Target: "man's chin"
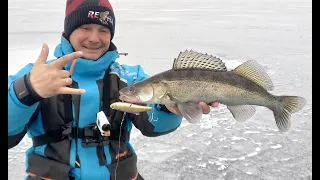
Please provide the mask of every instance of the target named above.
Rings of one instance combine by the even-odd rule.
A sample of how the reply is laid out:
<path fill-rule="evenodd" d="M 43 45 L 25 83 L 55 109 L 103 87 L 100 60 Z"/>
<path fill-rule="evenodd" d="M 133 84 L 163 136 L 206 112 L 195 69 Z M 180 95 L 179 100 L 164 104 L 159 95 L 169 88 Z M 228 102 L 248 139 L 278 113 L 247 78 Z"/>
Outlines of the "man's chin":
<path fill-rule="evenodd" d="M 100 55 L 88 55 L 84 54 L 82 58 L 83 58 L 87 60 L 96 60 L 100 58 L 102 56 Z"/>

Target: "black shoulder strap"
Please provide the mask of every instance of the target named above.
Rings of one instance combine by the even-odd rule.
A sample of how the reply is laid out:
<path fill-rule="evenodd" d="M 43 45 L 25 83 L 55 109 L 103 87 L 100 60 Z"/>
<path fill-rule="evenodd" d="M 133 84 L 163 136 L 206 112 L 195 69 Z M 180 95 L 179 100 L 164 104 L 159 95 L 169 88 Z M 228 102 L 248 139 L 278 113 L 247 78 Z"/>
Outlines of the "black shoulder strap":
<path fill-rule="evenodd" d="M 59 141 L 63 139 L 64 138 L 63 135 L 64 130 L 68 129 L 72 130 L 68 127 L 70 126 L 71 127 L 73 121 L 72 106 L 72 95 L 68 94 L 63 94 L 64 108 L 65 113 L 65 117 L 64 122 L 65 120 L 64 126 L 61 127 L 63 128 L 53 131 L 51 131 L 41 135 L 32 137 L 33 145 L 34 146 L 38 146 L 50 143 Z"/>
<path fill-rule="evenodd" d="M 108 119 L 110 116 L 110 80 L 109 76 L 110 72 L 109 73 L 110 67 L 110 65 L 105 72 L 105 74 L 103 79 L 103 83 L 102 100 L 102 109 L 105 114 L 107 117 Z M 101 166 L 106 165 L 104 153 L 104 149 L 103 146 L 98 146 L 97 145 L 96 150 L 98 157 L 100 167 Z"/>
<path fill-rule="evenodd" d="M 103 96 L 102 98 L 103 106 L 103 110 L 106 116 L 109 117 L 110 117 L 110 79 L 109 75 L 110 65 L 107 70 L 106 69 L 105 74 L 103 80 L 103 94 L 102 92 Z"/>
<path fill-rule="evenodd" d="M 63 94 L 64 107 L 65 117 L 64 122 L 65 120 L 65 125 L 69 126 L 71 122 L 72 123 L 74 119 L 73 117 L 72 104 L 72 95 L 70 94 Z M 64 66 L 63 69 L 65 69 Z M 72 86 L 67 86 L 70 87 Z"/>
<path fill-rule="evenodd" d="M 72 95 L 68 94 L 63 94 L 64 106 L 65 115 L 65 119 L 64 120 L 66 125 L 69 125 L 69 123 L 72 123 L 74 119 L 73 120 L 72 105 Z"/>

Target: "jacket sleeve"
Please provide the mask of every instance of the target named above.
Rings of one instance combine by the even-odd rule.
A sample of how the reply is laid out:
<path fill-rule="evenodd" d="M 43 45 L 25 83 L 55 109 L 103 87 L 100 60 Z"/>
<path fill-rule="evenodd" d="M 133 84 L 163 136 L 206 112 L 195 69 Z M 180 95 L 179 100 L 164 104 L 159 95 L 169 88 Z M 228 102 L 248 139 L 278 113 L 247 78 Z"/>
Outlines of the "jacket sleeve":
<path fill-rule="evenodd" d="M 8 78 L 8 149 L 9 147 L 9 143 L 16 144 L 11 141 L 16 141 L 16 139 L 20 139 L 22 137 L 25 135 L 29 120 L 37 108 L 39 103 L 32 97 L 32 93 L 29 88 L 25 83 L 28 75 L 34 64 L 30 63 L 21 69 L 14 75 L 9 75 Z"/>
<path fill-rule="evenodd" d="M 177 115 L 173 113 L 165 111 L 163 111 L 159 104 L 148 104 L 148 106 L 150 106 L 154 109 L 151 111 L 145 112 L 138 115 L 132 115 L 133 123 L 137 129 L 139 129 L 143 135 L 151 137 L 154 137 L 162 135 L 167 134 L 176 130 L 180 125 L 182 121 L 182 116 Z M 149 77 L 140 66 L 138 66 L 138 70 L 137 77 L 134 82 L 138 82 L 145 79 Z"/>

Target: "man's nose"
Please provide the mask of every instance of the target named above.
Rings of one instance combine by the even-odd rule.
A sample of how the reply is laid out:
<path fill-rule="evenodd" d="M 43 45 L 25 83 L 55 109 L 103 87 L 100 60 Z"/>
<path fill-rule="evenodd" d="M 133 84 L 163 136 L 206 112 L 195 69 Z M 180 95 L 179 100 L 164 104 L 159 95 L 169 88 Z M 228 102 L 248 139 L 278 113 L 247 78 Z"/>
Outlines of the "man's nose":
<path fill-rule="evenodd" d="M 88 36 L 88 40 L 92 42 L 99 42 L 99 32 L 94 30 L 90 32 Z"/>

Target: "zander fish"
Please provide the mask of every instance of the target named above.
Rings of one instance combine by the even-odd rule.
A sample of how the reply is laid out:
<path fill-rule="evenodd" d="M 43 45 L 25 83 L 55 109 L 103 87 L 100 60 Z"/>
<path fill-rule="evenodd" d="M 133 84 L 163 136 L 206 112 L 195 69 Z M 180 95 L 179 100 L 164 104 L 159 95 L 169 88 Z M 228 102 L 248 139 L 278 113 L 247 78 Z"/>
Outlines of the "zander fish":
<path fill-rule="evenodd" d="M 252 117 L 255 113 L 255 106 L 263 106 L 270 109 L 273 112 L 278 129 L 283 132 L 288 131 L 291 125 L 290 116 L 294 113 L 302 109 L 307 102 L 303 97 L 282 95 L 274 95 L 268 92 L 274 89 L 274 85 L 269 77 L 262 67 L 256 61 L 252 60 L 247 61 L 229 72 L 222 60 L 214 56 L 193 51 L 180 52 L 177 58 L 175 58 L 172 69 L 165 71 L 150 77 L 142 81 L 131 85 L 120 90 L 120 99 L 126 102 L 149 104 L 176 104 L 184 117 L 191 123 L 199 123 L 203 115 L 201 107 L 197 104 L 200 100 L 209 103 L 217 101 L 227 106 L 234 118 L 238 121 L 243 121 Z"/>

